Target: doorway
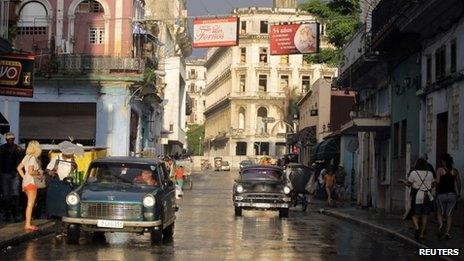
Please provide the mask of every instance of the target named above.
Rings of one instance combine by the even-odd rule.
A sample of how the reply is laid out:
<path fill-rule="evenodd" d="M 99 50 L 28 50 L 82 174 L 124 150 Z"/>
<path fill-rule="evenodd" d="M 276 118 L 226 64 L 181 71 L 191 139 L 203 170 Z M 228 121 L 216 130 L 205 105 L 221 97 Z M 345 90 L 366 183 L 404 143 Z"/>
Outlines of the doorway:
<path fill-rule="evenodd" d="M 436 130 L 437 128 L 436 137 L 436 167 L 439 167 L 439 160 L 442 154 L 447 153 L 448 131 L 448 112 L 444 112 L 437 115 L 437 123 Z"/>

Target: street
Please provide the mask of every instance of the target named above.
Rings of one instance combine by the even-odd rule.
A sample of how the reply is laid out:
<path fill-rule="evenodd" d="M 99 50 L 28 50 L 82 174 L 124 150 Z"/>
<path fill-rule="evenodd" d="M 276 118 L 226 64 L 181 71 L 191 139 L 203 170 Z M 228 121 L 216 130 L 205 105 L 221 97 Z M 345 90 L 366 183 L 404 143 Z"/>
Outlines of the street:
<path fill-rule="evenodd" d="M 305 214 L 296 208 L 291 210 L 289 219 L 279 219 L 277 212 L 245 211 L 243 217 L 236 218 L 232 207 L 231 190 L 236 172 L 213 172 L 195 176 L 193 191 L 184 190 L 184 197 L 179 203 L 181 209 L 177 213 L 174 241 L 165 243 L 160 246 L 150 246 L 148 235 L 118 234 L 106 234 L 106 242 L 95 240 L 89 235 L 83 235 L 78 246 L 67 246 L 65 238 L 57 239 L 52 235 L 40 238 L 11 248 L 2 253 L 2 260 L 206 260 L 374 260 L 410 260 L 418 257 L 417 250 L 385 236 L 355 225 L 317 213 L 315 207 L 311 206 Z"/>

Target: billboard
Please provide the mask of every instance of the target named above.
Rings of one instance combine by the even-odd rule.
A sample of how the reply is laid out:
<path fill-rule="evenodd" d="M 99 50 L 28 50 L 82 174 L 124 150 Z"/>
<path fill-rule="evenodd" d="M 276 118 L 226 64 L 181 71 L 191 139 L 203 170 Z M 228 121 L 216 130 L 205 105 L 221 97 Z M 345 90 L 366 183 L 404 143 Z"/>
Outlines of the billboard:
<path fill-rule="evenodd" d="M 196 48 L 221 47 L 230 46 L 234 46 L 238 44 L 238 17 L 227 17 L 225 18 L 200 18 L 194 19 L 193 24 L 194 37 L 193 42 L 193 47 Z"/>
<path fill-rule="evenodd" d="M 33 97 L 33 80 L 34 62 L 35 58 L 34 55 L 26 54 L 16 54 L 4 53 L 0 55 L 0 95 L 8 96 L 27 97 Z"/>
<path fill-rule="evenodd" d="M 319 50 L 319 23 L 312 22 L 314 23 L 291 24 L 279 25 L 271 25 L 270 30 L 270 54 L 273 55 L 302 54 L 306 54 L 317 53 Z"/>

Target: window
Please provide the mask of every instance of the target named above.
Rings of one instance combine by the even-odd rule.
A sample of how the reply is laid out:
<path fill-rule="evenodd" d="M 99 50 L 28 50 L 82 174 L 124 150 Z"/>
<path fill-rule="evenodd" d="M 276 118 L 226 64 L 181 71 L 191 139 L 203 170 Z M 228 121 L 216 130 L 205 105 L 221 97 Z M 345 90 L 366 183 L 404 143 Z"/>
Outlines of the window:
<path fill-rule="evenodd" d="M 327 80 L 331 80 L 332 78 L 332 76 L 324 76 L 323 78 Z"/>
<path fill-rule="evenodd" d="M 267 91 L 267 75 L 259 75 L 259 87 L 258 91 L 265 92 Z"/>
<path fill-rule="evenodd" d="M 289 64 L 289 55 L 281 55 L 280 58 L 280 64 L 287 65 Z"/>
<path fill-rule="evenodd" d="M 426 56 L 426 83 L 429 84 L 432 82 L 432 58 L 430 54 Z"/>
<path fill-rule="evenodd" d="M 101 4 L 96 1 L 90 0 L 83 0 L 78 6 L 76 12 L 79 13 L 103 13 L 104 11 L 103 6 L 102 8 Z"/>
<path fill-rule="evenodd" d="M 169 131 L 172 132 L 174 131 L 174 124 L 172 123 L 170 123 L 169 127 Z"/>
<path fill-rule="evenodd" d="M 21 35 L 45 35 L 47 31 L 47 27 L 18 27 L 18 34 Z"/>
<path fill-rule="evenodd" d="M 320 26 L 320 35 L 325 36 L 325 26 L 326 25 L 322 24 Z"/>
<path fill-rule="evenodd" d="M 239 156 L 246 156 L 247 152 L 247 143 L 245 142 L 237 142 L 236 145 L 236 155 Z"/>
<path fill-rule="evenodd" d="M 245 63 L 246 61 L 246 48 L 240 48 L 240 63 Z"/>
<path fill-rule="evenodd" d="M 289 86 L 289 76 L 287 75 L 281 75 L 280 78 L 280 86 L 281 90 L 284 90 L 288 88 Z"/>
<path fill-rule="evenodd" d="M 241 21 L 241 34 L 245 34 L 246 32 L 246 28 L 247 26 L 246 21 Z"/>
<path fill-rule="evenodd" d="M 441 80 L 445 77 L 446 71 L 446 48 L 443 46 L 436 50 L 435 55 L 435 75 L 436 81 L 440 81 Z"/>
<path fill-rule="evenodd" d="M 240 83 L 239 90 L 241 92 L 245 92 L 246 90 L 246 76 L 244 75 L 240 75 L 240 81 L 239 85 Z"/>
<path fill-rule="evenodd" d="M 455 38 L 451 43 L 450 50 L 451 57 L 450 61 L 451 63 L 450 72 L 452 73 L 456 72 L 457 59 L 456 40 Z"/>
<path fill-rule="evenodd" d="M 260 33 L 265 34 L 269 33 L 268 32 L 268 21 L 260 21 Z"/>
<path fill-rule="evenodd" d="M 196 70 L 195 69 L 191 69 L 189 75 L 190 73 L 190 78 L 193 79 L 195 79 L 197 76 Z"/>
<path fill-rule="evenodd" d="M 257 112 L 257 132 L 258 134 L 262 134 L 267 133 L 267 122 L 265 122 L 265 119 L 267 119 L 267 109 L 264 107 L 260 107 Z"/>
<path fill-rule="evenodd" d="M 259 61 L 262 63 L 266 63 L 268 62 L 267 49 L 268 48 L 260 48 L 259 51 Z"/>
<path fill-rule="evenodd" d="M 203 107 L 206 107 L 206 102 L 207 101 L 203 100 Z"/>
<path fill-rule="evenodd" d="M 305 75 L 303 76 L 302 77 L 302 92 L 304 93 L 309 91 L 310 89 L 310 76 Z"/>
<path fill-rule="evenodd" d="M 241 130 L 245 129 L 245 114 L 246 112 L 244 108 L 242 106 L 239 110 L 238 119 L 238 129 L 243 129 Z"/>
<path fill-rule="evenodd" d="M 91 27 L 90 29 L 89 27 L 89 42 L 92 44 L 102 44 L 104 43 L 104 39 L 105 29 L 103 28 L 95 28 Z"/>
<path fill-rule="evenodd" d="M 195 84 L 193 83 L 191 84 L 190 85 L 190 91 L 191 93 L 195 92 Z"/>
<path fill-rule="evenodd" d="M 196 100 L 192 98 L 192 109 L 196 108 L 197 107 L 196 104 L 197 101 Z"/>

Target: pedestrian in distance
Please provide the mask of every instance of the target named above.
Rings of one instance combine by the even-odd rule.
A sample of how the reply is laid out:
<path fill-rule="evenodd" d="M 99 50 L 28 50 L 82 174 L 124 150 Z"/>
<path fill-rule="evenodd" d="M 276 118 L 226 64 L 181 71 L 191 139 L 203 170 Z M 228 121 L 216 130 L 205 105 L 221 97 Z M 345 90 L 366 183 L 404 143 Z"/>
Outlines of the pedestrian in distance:
<path fill-rule="evenodd" d="M 412 219 L 415 231 L 415 239 L 423 239 L 424 237 L 427 224 L 427 218 L 431 211 L 432 203 L 433 199 L 432 188 L 435 184 L 432 172 L 428 170 L 427 164 L 425 160 L 420 157 L 416 162 L 414 169 L 409 174 L 408 180 L 401 179 L 398 181 L 407 186 L 410 186 L 412 190 L 411 194 L 412 196 L 410 213 L 407 215 L 412 215 Z"/>
<path fill-rule="evenodd" d="M 176 169 L 175 176 L 176 184 L 182 188 L 183 186 L 184 176 L 185 172 L 183 167 L 182 165 L 180 166 Z"/>
<path fill-rule="evenodd" d="M 38 230 L 37 227 L 32 225 L 32 214 L 36 199 L 38 186 L 36 184 L 38 180 L 43 179 L 43 172 L 41 169 L 40 162 L 39 158 L 42 152 L 39 142 L 33 140 L 28 143 L 26 154 L 20 164 L 18 165 L 17 170 L 22 179 L 22 187 L 23 191 L 27 196 L 27 204 L 25 216 L 26 217 L 24 229 L 28 232 Z"/>
<path fill-rule="evenodd" d="M 325 184 L 327 196 L 327 198 L 329 206 L 333 206 L 334 201 L 333 198 L 334 189 L 335 181 L 335 172 L 333 167 L 328 167 L 324 176 L 325 178 Z"/>
<path fill-rule="evenodd" d="M 23 157 L 23 149 L 15 143 L 15 137 L 13 133 L 9 132 L 4 135 L 6 143 L 0 146 L 0 192 L 3 196 L 3 211 L 6 221 L 11 220 L 15 222 L 19 222 L 19 195 L 20 197 L 19 188 L 20 188 L 19 177 L 16 168 Z"/>
<path fill-rule="evenodd" d="M 461 184 L 460 176 L 458 171 L 453 165 L 453 158 L 448 154 L 443 154 L 440 159 L 440 166 L 437 170 L 437 195 L 438 215 L 439 233 L 439 237 L 445 236 L 446 239 L 451 239 L 450 230 L 451 230 L 452 222 L 453 211 L 457 204 L 458 199 L 460 198 Z M 444 221 L 446 218 L 446 231 L 444 225 Z"/>

